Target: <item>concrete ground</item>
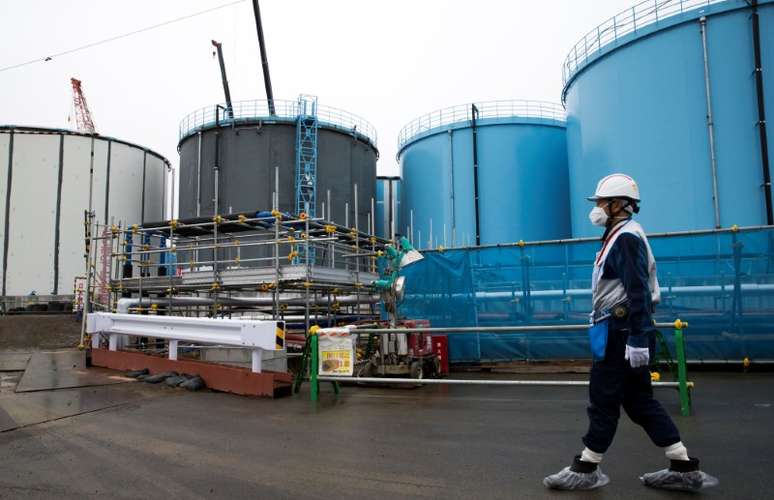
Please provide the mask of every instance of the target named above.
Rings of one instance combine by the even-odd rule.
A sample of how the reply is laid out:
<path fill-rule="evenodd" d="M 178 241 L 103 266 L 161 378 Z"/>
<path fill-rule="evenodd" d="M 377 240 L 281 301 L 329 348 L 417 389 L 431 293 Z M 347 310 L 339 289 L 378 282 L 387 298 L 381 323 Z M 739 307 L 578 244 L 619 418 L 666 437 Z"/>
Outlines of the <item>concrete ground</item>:
<path fill-rule="evenodd" d="M 488 387 L 484 386 L 429 387 L 413 389 L 344 387 L 338 399 L 326 383 L 319 403 L 310 403 L 306 387 L 301 395 L 278 400 L 256 399 L 211 392 L 197 393 L 134 382 L 108 386 L 23 393 L 13 393 L 14 375 L 9 374 L 0 390 L 0 416 L 8 430 L 0 434 L 0 497 L 5 498 L 319 498 L 631 498 L 686 498 L 685 494 L 649 490 L 639 483 L 637 475 L 665 467 L 662 452 L 649 443 L 644 433 L 623 416 L 616 440 L 603 465 L 612 483 L 596 492 L 568 493 L 545 491 L 540 479 L 566 465 L 581 448 L 580 436 L 585 431 L 585 388 Z M 771 499 L 774 491 L 774 430 L 774 374 L 695 373 L 695 416 L 680 417 L 676 390 L 662 389 L 657 393 L 676 420 L 691 454 L 702 458 L 704 469 L 720 477 L 721 487 L 701 493 L 708 498 Z M 525 378 L 521 376 L 488 375 L 492 377 Z"/>

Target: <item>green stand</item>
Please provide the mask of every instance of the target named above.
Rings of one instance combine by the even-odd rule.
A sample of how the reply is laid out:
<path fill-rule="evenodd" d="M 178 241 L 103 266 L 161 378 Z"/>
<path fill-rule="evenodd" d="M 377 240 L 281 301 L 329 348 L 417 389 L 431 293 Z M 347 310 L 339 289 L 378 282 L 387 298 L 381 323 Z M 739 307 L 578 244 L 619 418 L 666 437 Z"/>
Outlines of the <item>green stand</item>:
<path fill-rule="evenodd" d="M 316 402 L 319 398 L 319 383 L 318 379 L 319 363 L 319 347 L 318 336 L 319 326 L 314 326 L 309 330 L 308 341 L 310 349 L 310 382 L 311 386 L 310 393 L 310 400 Z M 340 394 L 340 387 L 338 382 L 332 381 L 333 388 L 336 395 Z"/>
<path fill-rule="evenodd" d="M 311 349 L 310 378 L 311 389 L 310 394 L 311 401 L 317 401 L 319 394 L 319 383 L 318 379 L 319 361 L 319 351 L 317 329 L 312 328 L 309 333 Z"/>
<path fill-rule="evenodd" d="M 683 329 L 688 327 L 688 323 L 683 322 L 679 319 L 674 322 L 675 328 L 674 333 L 677 359 L 678 377 L 678 381 L 680 398 L 681 414 L 688 417 L 691 413 L 692 407 L 690 389 L 687 379 L 687 366 L 685 352 L 685 341 Z"/>

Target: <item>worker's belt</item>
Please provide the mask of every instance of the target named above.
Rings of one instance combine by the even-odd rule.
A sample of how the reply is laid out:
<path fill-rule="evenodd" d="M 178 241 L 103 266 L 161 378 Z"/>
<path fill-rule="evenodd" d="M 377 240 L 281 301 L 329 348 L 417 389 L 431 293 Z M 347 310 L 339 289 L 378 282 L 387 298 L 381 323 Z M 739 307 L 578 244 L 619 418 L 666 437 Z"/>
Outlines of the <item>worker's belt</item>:
<path fill-rule="evenodd" d="M 596 324 L 609 318 L 622 319 L 627 317 L 629 312 L 628 308 L 625 303 L 621 303 L 614 306 L 597 311 L 593 311 L 590 316 L 590 324 Z"/>

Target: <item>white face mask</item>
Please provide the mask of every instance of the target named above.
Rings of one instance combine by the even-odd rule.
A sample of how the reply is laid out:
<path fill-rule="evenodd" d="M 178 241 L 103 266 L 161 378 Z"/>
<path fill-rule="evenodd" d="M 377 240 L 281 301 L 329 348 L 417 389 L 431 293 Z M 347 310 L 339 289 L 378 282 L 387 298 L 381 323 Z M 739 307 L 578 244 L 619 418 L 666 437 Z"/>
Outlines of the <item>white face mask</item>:
<path fill-rule="evenodd" d="M 591 223 L 597 226 L 606 226 L 609 218 L 606 212 L 600 207 L 594 207 L 589 214 L 589 219 Z"/>

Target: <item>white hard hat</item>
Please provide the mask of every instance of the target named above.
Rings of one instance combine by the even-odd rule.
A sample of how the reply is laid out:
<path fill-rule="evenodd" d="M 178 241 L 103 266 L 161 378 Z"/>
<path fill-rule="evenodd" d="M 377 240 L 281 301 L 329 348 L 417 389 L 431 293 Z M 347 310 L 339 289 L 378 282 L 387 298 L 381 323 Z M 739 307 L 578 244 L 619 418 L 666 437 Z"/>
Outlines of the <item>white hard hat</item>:
<path fill-rule="evenodd" d="M 630 176 L 619 173 L 614 173 L 603 178 L 598 182 L 596 190 L 593 196 L 589 197 L 588 200 L 593 201 L 600 199 L 624 198 L 639 202 L 640 198 L 639 189 L 636 183 Z"/>

